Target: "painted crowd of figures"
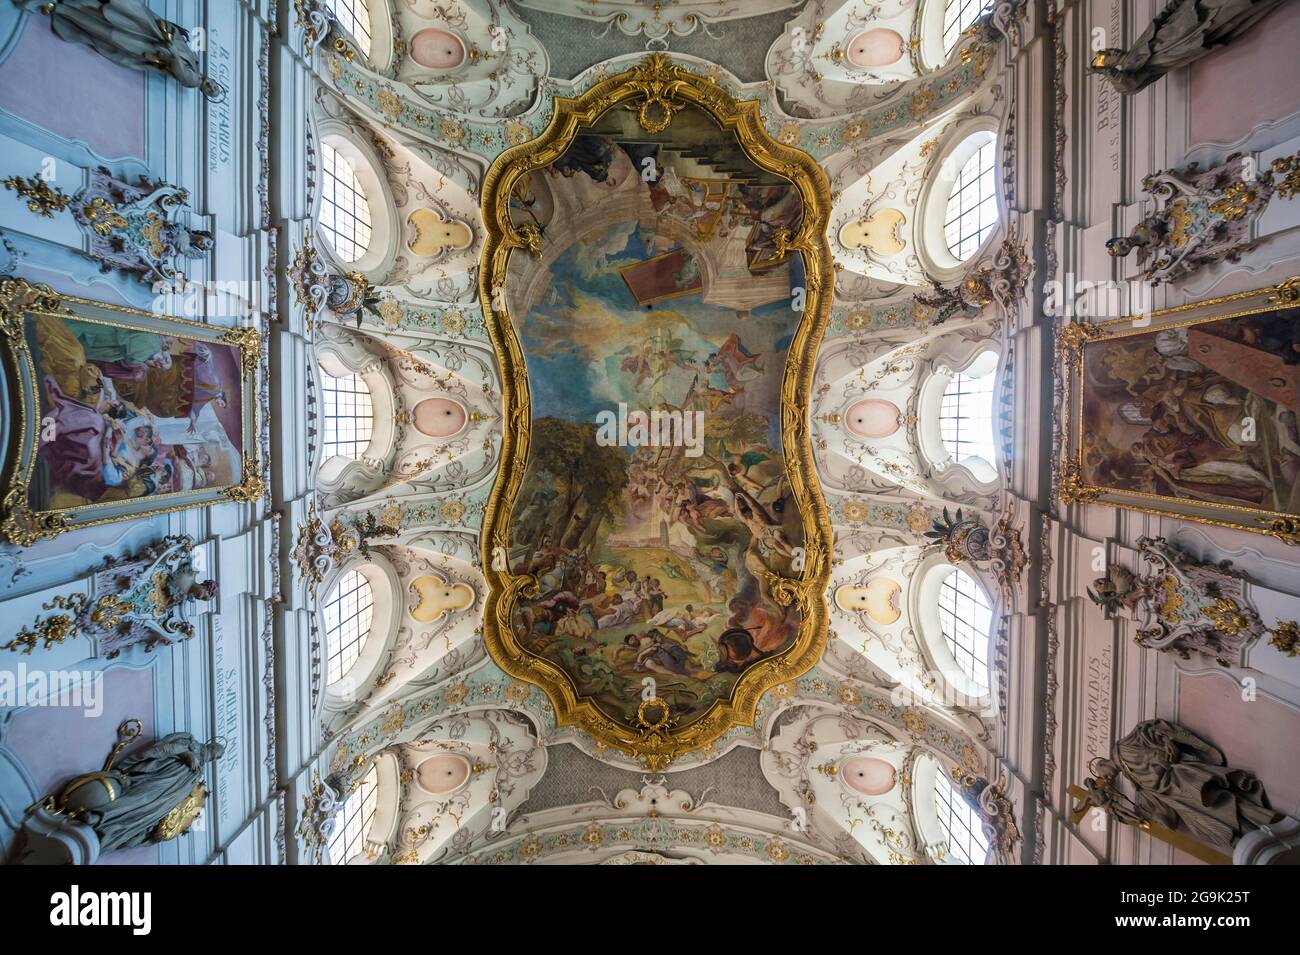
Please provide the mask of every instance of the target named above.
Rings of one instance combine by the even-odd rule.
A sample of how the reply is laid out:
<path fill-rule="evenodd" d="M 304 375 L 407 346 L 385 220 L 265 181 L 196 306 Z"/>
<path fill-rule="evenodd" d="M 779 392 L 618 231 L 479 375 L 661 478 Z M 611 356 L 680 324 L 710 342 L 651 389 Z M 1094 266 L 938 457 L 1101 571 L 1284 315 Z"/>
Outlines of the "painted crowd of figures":
<path fill-rule="evenodd" d="M 1300 411 L 1300 324 L 1293 309 L 1125 336 L 1089 345 L 1085 350 L 1083 459 L 1090 481 L 1104 487 L 1276 512 L 1295 512 L 1300 501 L 1300 445 L 1297 416 Z"/>
<path fill-rule="evenodd" d="M 707 242 L 743 236 L 749 268 L 758 271 L 780 262 L 779 235 L 792 235 L 802 220 L 804 208 L 798 193 L 787 185 L 755 185 L 736 178 L 679 175 L 669 157 L 672 151 L 663 144 L 650 142 L 621 142 L 607 136 L 589 134 L 578 136 L 562 157 L 544 171 L 549 177 L 567 180 L 580 174 L 613 190 L 628 176 L 636 176 L 645 183 L 654 212 L 688 223 L 694 241 Z M 546 224 L 536 217 L 536 198 L 525 178 L 512 197 L 512 206 L 545 231 Z M 699 287 L 699 273 L 683 275 L 681 288 Z"/>
<path fill-rule="evenodd" d="M 29 323 L 29 339 L 40 382 L 40 432 L 37 474 L 32 486 L 33 505 L 39 508 L 74 506 L 236 484 L 241 470 L 239 355 L 233 346 L 162 335 L 153 331 L 45 315 Z"/>

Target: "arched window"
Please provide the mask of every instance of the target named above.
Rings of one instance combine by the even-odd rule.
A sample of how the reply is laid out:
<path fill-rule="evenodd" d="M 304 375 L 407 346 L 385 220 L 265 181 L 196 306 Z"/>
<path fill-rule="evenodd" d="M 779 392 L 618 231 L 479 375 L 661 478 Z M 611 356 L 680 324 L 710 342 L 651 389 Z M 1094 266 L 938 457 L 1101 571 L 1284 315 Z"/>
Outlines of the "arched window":
<path fill-rule="evenodd" d="M 972 150 L 952 184 L 947 203 L 944 221 L 944 233 L 949 252 L 960 261 L 968 259 L 978 251 L 998 223 L 997 182 L 995 173 L 996 155 L 996 136 L 990 131 L 982 131 L 972 135 L 956 152 L 961 153 Z"/>
<path fill-rule="evenodd" d="M 988 661 L 989 635 L 992 619 L 992 610 L 985 592 L 969 575 L 958 569 L 946 575 L 939 592 L 939 611 L 941 628 L 948 646 L 961 669 L 974 683 L 985 690 L 989 687 Z"/>
<path fill-rule="evenodd" d="M 940 432 L 945 448 L 957 464 L 978 459 L 992 467 L 997 457 L 994 436 L 994 394 L 997 353 L 986 352 L 965 370 L 952 376 L 944 392 L 939 413 Z"/>
<path fill-rule="evenodd" d="M 323 453 L 325 460 L 336 455 L 359 459 L 365 452 L 371 439 L 374 421 L 372 400 L 368 387 L 358 374 L 337 378 L 322 371 L 323 425 Z"/>
<path fill-rule="evenodd" d="M 318 216 L 318 222 L 336 256 L 345 263 L 357 262 L 367 252 L 371 241 L 372 225 L 371 207 L 351 161 L 326 140 L 320 143 L 323 171 L 322 193 Z"/>
<path fill-rule="evenodd" d="M 378 776 L 377 766 L 372 763 L 360 785 L 349 794 L 335 817 L 335 828 L 328 845 L 329 862 L 336 865 L 345 864 L 360 852 L 375 813 Z"/>
<path fill-rule="evenodd" d="M 362 55 L 368 57 L 371 49 L 370 13 L 368 0 L 329 0 L 329 6 L 342 27 L 354 38 Z"/>
<path fill-rule="evenodd" d="M 371 632 L 374 609 L 373 591 L 369 580 L 359 571 L 354 570 L 344 574 L 326 600 L 322 608 L 324 623 L 327 660 L 327 684 L 336 684 L 358 659 L 364 644 Z"/>
<path fill-rule="evenodd" d="M 951 51 L 961 34 L 971 26 L 985 13 L 993 8 L 995 0 L 947 0 L 944 17 L 943 36 L 945 51 Z"/>
<path fill-rule="evenodd" d="M 941 771 L 936 775 L 934 791 L 935 808 L 940 826 L 946 834 L 952 861 L 968 864 L 983 864 L 988 852 L 989 846 L 977 813 L 954 789 L 946 773 Z"/>

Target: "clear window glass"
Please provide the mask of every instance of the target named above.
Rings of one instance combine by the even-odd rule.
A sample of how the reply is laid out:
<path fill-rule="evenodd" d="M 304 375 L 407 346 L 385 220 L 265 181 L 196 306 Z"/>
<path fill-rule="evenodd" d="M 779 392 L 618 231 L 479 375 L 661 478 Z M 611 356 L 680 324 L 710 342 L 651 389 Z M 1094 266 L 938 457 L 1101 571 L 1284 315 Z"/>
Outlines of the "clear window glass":
<path fill-rule="evenodd" d="M 997 359 L 995 353 L 985 353 L 989 358 L 982 357 L 965 371 L 953 376 L 944 392 L 939 413 L 940 434 L 946 449 L 956 464 L 976 457 L 993 467 L 997 458 L 994 430 L 994 394 Z"/>
<path fill-rule="evenodd" d="M 375 812 L 378 772 L 373 763 L 359 786 L 346 797 L 344 804 L 339 810 L 335 818 L 335 828 L 328 845 L 328 857 L 331 864 L 344 865 L 361 851 Z"/>
<path fill-rule="evenodd" d="M 322 371 L 322 437 L 323 459 L 341 455 L 360 460 L 369 445 L 373 428 L 373 407 L 370 393 L 363 379 L 355 374 L 340 378 L 333 377 Z"/>
<path fill-rule="evenodd" d="M 322 606 L 327 660 L 327 683 L 334 684 L 349 670 L 359 657 L 362 647 L 370 634 L 373 615 L 373 593 L 370 583 L 362 573 L 354 570 L 343 575 Z"/>
<path fill-rule="evenodd" d="M 944 221 L 945 240 L 951 254 L 962 262 L 975 255 L 998 223 L 999 215 L 997 200 L 996 153 L 996 136 L 991 132 L 986 131 L 975 134 L 966 141 L 977 140 L 978 146 L 966 161 L 952 185 L 947 204 Z"/>
<path fill-rule="evenodd" d="M 369 56 L 371 48 L 370 14 L 368 0 L 329 0 L 329 6 L 341 25 L 356 41 L 358 47 L 363 56 Z"/>
<path fill-rule="evenodd" d="M 971 577 L 961 570 L 955 570 L 945 578 L 939 592 L 939 611 L 942 630 L 947 644 L 962 671 L 975 683 L 985 690 L 989 687 L 988 659 L 990 630 L 992 621 L 992 608 L 984 591 Z"/>
<path fill-rule="evenodd" d="M 322 196 L 318 216 L 318 225 L 338 258 L 344 262 L 350 263 L 359 260 L 368 250 L 372 234 L 371 208 L 351 161 L 327 142 L 320 143 L 322 164 Z"/>
<path fill-rule="evenodd" d="M 954 860 L 963 864 L 984 864 L 989 845 L 976 812 L 953 787 L 946 773 L 941 770 L 936 777 L 935 789 L 936 809 L 940 824 L 947 835 L 948 845 Z"/>
<path fill-rule="evenodd" d="M 961 34 L 971 26 L 985 13 L 993 8 L 995 0 L 949 0 L 945 9 L 943 35 L 945 52 L 951 52 Z"/>

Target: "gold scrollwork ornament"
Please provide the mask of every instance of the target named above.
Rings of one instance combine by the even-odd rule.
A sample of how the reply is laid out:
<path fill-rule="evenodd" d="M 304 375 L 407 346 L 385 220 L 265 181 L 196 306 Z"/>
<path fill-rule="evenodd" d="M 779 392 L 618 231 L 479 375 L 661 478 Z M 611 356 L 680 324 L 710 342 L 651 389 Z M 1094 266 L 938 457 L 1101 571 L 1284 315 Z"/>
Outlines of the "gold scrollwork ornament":
<path fill-rule="evenodd" d="M 240 484 L 232 486 L 226 489 L 226 494 L 231 500 L 241 503 L 249 503 L 262 499 L 266 493 L 266 486 L 260 461 L 254 458 L 245 458 L 243 465 L 242 480 Z"/>
<path fill-rule="evenodd" d="M 57 186 L 51 186 L 40 174 L 27 178 L 12 176 L 0 181 L 5 189 L 16 192 L 20 199 L 26 198 L 29 211 L 45 218 L 53 218 L 55 213 L 65 211 L 73 199 Z"/>
<path fill-rule="evenodd" d="M 242 327 L 225 332 L 221 337 L 221 342 L 239 348 L 241 360 L 241 369 L 244 376 L 249 376 L 255 373 L 260 361 L 262 338 L 260 331 L 250 327 Z"/>
<path fill-rule="evenodd" d="M 206 803 L 207 790 L 203 783 L 198 783 L 189 795 L 166 815 L 153 830 L 152 836 L 155 841 L 167 841 L 172 840 L 186 833 L 197 820 Z"/>
<path fill-rule="evenodd" d="M 58 609 L 70 611 L 70 614 L 54 614 L 39 618 L 32 624 L 22 628 L 12 640 L 0 645 L 0 650 L 11 650 L 28 655 L 35 649 L 38 642 L 43 642 L 42 649 L 50 649 L 80 635 L 79 617 L 88 609 L 89 599 L 86 595 L 78 593 L 66 597 L 61 595 L 56 596 L 42 606 L 46 610 Z"/>
<path fill-rule="evenodd" d="M 1059 340 L 1067 361 L 1073 366 L 1078 366 L 1081 360 L 1083 346 L 1089 342 L 1097 339 L 1103 335 L 1103 329 L 1095 325 L 1084 322 L 1072 322 L 1063 326 L 1059 332 Z"/>
<path fill-rule="evenodd" d="M 1062 502 L 1068 504 L 1078 503 L 1087 504 L 1097 501 L 1103 493 L 1103 489 L 1087 484 L 1082 475 L 1082 468 L 1076 463 L 1070 462 L 1065 468 L 1061 478 L 1058 491 Z"/>
<path fill-rule="evenodd" d="M 1288 656 L 1300 656 L 1300 625 L 1295 621 L 1285 621 L 1279 619 L 1273 629 L 1269 641 L 1270 645 Z"/>

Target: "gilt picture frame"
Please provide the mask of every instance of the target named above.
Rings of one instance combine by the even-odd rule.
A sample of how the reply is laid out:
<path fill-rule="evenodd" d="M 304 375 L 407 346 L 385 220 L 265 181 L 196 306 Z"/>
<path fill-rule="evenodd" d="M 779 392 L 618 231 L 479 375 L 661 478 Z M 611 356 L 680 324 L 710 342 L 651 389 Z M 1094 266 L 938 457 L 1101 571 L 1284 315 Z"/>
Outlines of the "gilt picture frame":
<path fill-rule="evenodd" d="M 1276 285 L 1106 322 L 1066 324 L 1060 332 L 1061 359 L 1069 392 L 1065 423 L 1067 440 L 1057 493 L 1065 503 L 1095 504 L 1263 534 L 1293 546 L 1300 545 L 1300 449 L 1295 426 L 1300 414 L 1300 277 Z"/>
<path fill-rule="evenodd" d="M 231 501 L 251 502 L 265 493 L 257 446 L 258 421 L 256 379 L 261 354 L 262 334 L 249 327 L 229 329 L 59 293 L 18 277 L 0 281 L 0 372 L 3 376 L 4 425 L 0 435 L 4 456 L 0 503 L 0 539 L 25 547 L 67 531 Z"/>
<path fill-rule="evenodd" d="M 808 154 L 772 139 L 763 128 L 756 103 L 735 101 L 715 83 L 655 54 L 628 70 L 601 80 L 579 98 L 558 98 L 550 125 L 535 139 L 504 151 L 485 176 L 482 205 L 486 234 L 479 272 L 481 301 L 501 373 L 505 423 L 498 475 L 485 511 L 480 547 L 488 586 L 483 634 L 489 654 L 510 676 L 542 686 L 554 706 L 558 724 L 580 727 L 600 744 L 621 751 L 654 771 L 689 751 L 707 747 L 733 727 L 752 724 L 762 694 L 799 676 L 817 663 L 827 640 L 827 610 L 824 593 L 830 575 L 831 535 L 827 510 L 816 479 L 807 416 L 816 354 L 829 317 L 833 272 L 826 232 L 831 193 L 824 172 Z M 773 391 L 772 426 L 779 432 L 780 480 L 797 518 L 798 559 L 776 562 L 785 573 L 758 572 L 766 600 L 791 609 L 792 633 L 781 646 L 746 667 L 724 697 L 678 721 L 676 710 L 654 690 L 625 706 L 631 714 L 618 719 L 576 683 L 571 669 L 524 643 L 529 625 L 520 626 L 519 607 L 545 596 L 536 566 L 518 562 L 515 511 L 530 471 L 530 452 L 535 422 L 528 363 L 518 326 L 526 317 L 509 314 L 511 255 L 545 258 L 547 237 L 537 224 L 511 218 L 511 197 L 527 194 L 527 178 L 563 160 L 577 138 L 608 116 L 617 116 L 652 139 L 692 110 L 700 111 L 738 144 L 747 162 L 791 185 L 804 210 L 796 228 L 769 230 L 774 250 L 767 265 L 801 256 L 798 278 L 802 308 L 781 346 L 784 359 Z M 642 640 L 636 660 L 661 651 L 645 643 L 647 635 L 617 632 L 615 639 Z M 663 653 L 681 662 L 689 652 L 665 639 Z M 676 309 L 685 297 L 670 295 L 657 300 Z M 605 183 L 604 159 L 598 159 L 594 182 Z M 732 344 L 732 354 L 747 362 L 752 356 Z M 614 656 L 623 649 L 614 644 L 599 651 Z M 658 686 L 673 678 L 661 669 Z M 637 307 L 659 306 L 646 297 Z"/>

